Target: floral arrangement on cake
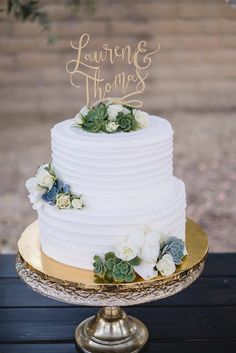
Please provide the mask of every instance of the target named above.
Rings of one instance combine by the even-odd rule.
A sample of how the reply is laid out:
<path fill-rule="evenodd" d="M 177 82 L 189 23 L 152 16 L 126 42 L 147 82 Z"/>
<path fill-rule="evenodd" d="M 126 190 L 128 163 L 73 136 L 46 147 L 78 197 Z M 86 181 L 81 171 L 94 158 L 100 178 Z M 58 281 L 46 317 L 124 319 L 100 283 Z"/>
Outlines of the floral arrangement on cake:
<path fill-rule="evenodd" d="M 74 118 L 75 126 L 83 129 L 86 131 L 94 133 L 103 132 L 107 133 L 126 132 L 135 131 L 147 127 L 149 123 L 148 118 L 148 114 L 142 111 L 126 105 L 107 103 L 108 104 L 100 103 L 96 106 L 91 108 L 84 106 L 80 111 Z"/>
<path fill-rule="evenodd" d="M 44 202 L 45 202 L 58 208 L 59 209 L 68 209 L 72 208 L 77 209 L 83 209 L 84 205 L 81 198 L 81 195 L 76 195 L 72 193 L 68 184 L 64 184 L 61 180 L 57 178 L 53 165 L 50 162 L 39 167 L 37 172 L 35 176 L 31 178 L 26 181 L 26 187 L 29 193 L 28 197 L 33 205 L 33 209 L 38 209 L 43 206 Z"/>
<path fill-rule="evenodd" d="M 111 283 L 115 282 L 119 283 L 132 282 L 136 280 L 138 276 L 146 280 L 156 277 L 159 273 L 162 276 L 171 276 L 176 270 L 176 266 L 181 265 L 183 257 L 187 255 L 184 241 L 176 237 L 172 236 L 161 242 L 160 240 L 161 234 L 157 231 L 148 227 L 141 229 L 133 230 L 128 237 L 127 241 L 120 244 L 111 252 L 106 253 L 104 257 L 101 257 L 97 255 L 94 256 L 94 273 L 97 280 Z"/>

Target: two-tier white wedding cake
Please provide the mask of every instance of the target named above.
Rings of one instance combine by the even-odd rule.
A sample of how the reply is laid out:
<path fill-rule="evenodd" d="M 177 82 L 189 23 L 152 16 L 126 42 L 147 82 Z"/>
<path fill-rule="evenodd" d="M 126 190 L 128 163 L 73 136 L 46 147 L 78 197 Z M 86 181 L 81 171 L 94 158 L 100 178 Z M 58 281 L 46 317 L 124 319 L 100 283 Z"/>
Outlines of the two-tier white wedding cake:
<path fill-rule="evenodd" d="M 51 131 L 52 147 L 52 164 L 41 167 L 34 179 L 37 183 L 37 191 L 33 190 L 32 181 L 28 183 L 31 199 L 37 209 L 40 229 L 42 251 L 56 261 L 82 269 L 93 270 L 95 254 L 102 259 L 106 253 L 115 252 L 118 258 L 129 261 L 136 256 L 142 260 L 135 268 L 140 276 L 146 279 L 152 277 L 157 274 L 157 262 L 160 257 L 160 250 L 168 239 L 181 239 L 183 245 L 185 239 L 186 205 L 185 187 L 182 181 L 173 176 L 173 131 L 170 123 L 166 120 L 156 116 L 147 116 L 145 125 L 139 118 L 141 128 L 128 131 L 115 131 L 119 124 L 114 128 L 114 113 L 106 132 L 102 131 L 89 131 L 82 128 L 82 120 L 80 126 L 72 119 L 63 121 L 54 126 Z M 53 195 L 56 205 L 42 197 L 43 193 L 42 188 L 53 194 L 53 186 L 57 180 L 62 181 L 65 188 L 61 188 L 60 195 Z M 159 271 L 164 275 L 168 275 L 168 257 L 164 264 L 163 259 L 159 266 Z M 79 115 L 80 120 L 88 113 L 87 109 Z M 152 266 L 153 271 L 147 270 L 148 264 Z M 69 194 L 67 189 L 67 185 L 70 189 Z"/>

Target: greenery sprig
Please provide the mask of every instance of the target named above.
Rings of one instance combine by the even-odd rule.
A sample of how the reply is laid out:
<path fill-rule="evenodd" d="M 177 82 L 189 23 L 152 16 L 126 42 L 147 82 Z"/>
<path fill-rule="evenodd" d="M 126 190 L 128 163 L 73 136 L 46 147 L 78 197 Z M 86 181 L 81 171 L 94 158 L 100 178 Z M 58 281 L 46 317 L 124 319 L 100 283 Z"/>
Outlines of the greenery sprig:
<path fill-rule="evenodd" d="M 25 22 L 33 22 L 38 24 L 41 29 L 49 34 L 48 40 L 50 44 L 54 44 L 59 37 L 57 34 L 51 34 L 52 21 L 48 13 L 45 8 L 45 2 L 38 0 L 7 0 L 5 6 L 0 8 L 0 12 L 8 15 L 13 17 L 16 21 Z M 70 7 L 73 13 L 76 14 L 80 9 L 83 6 L 88 13 L 93 14 L 95 11 L 95 0 L 64 0 L 64 5 Z"/>
<path fill-rule="evenodd" d="M 8 0 L 7 7 L 7 12 L 8 14 L 12 14 L 16 19 L 22 22 L 35 22 L 39 23 L 39 24 L 43 30 L 48 30 L 50 26 L 50 21 L 48 15 L 45 11 L 42 10 L 41 5 L 38 0 Z"/>

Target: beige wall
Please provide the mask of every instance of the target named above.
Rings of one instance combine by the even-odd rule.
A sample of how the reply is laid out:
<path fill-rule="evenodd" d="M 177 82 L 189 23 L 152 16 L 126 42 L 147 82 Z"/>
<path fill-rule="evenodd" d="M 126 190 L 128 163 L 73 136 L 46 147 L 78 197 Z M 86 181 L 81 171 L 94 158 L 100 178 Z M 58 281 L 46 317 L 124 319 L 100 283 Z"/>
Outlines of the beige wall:
<path fill-rule="evenodd" d="M 161 45 L 160 54 L 155 57 L 144 100 L 147 109 L 166 114 L 178 111 L 197 112 L 231 110 L 236 106 L 235 94 L 236 30 L 236 9 L 234 10 L 222 0 L 136 0 L 124 1 L 95 0 L 95 11 L 93 17 L 83 7 L 78 15 L 73 15 L 72 9 L 63 5 L 63 1 L 46 1 L 48 10 L 52 21 L 52 33 L 59 36 L 57 43 L 52 45 L 47 44 L 46 35 L 42 35 L 36 24 L 22 24 L 7 20 L 0 22 L 0 46 L 1 50 L 0 67 L 0 80 L 1 111 L 4 115 L 14 114 L 41 115 L 58 114 L 60 119 L 77 111 L 81 100 L 81 92 L 71 87 L 65 69 L 65 63 L 75 55 L 69 45 L 69 41 L 78 39 L 79 35 L 85 31 L 90 32 L 92 44 L 98 49 L 105 40 L 112 45 L 129 42 L 133 45 L 141 39 L 147 39 L 152 48 L 157 40 Z"/>

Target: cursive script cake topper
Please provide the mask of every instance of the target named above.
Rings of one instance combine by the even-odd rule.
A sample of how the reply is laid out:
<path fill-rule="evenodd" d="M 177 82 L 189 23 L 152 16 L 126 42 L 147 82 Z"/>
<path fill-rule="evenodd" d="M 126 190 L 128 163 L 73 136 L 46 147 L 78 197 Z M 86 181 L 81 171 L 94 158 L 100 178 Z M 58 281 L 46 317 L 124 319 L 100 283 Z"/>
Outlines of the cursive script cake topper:
<path fill-rule="evenodd" d="M 84 85 L 86 94 L 86 106 L 95 105 L 97 102 L 109 100 L 111 99 L 117 103 L 129 105 L 137 108 L 143 106 L 143 102 L 136 97 L 144 92 L 145 86 L 145 82 L 148 76 L 148 70 L 152 62 L 152 55 L 158 52 L 160 48 L 160 44 L 158 44 L 156 49 L 152 51 L 147 49 L 147 42 L 142 39 L 133 50 L 129 44 L 122 47 L 118 46 L 111 47 L 106 43 L 104 43 L 101 50 L 96 50 L 91 53 L 85 50 L 89 47 L 90 37 L 88 33 L 83 33 L 79 39 L 78 44 L 74 44 L 71 40 L 71 47 L 76 50 L 77 54 L 76 58 L 67 62 L 65 70 L 69 73 L 72 86 L 78 88 Z M 113 65 L 118 63 L 116 62 L 129 65 L 130 73 L 123 71 L 115 73 L 112 80 L 107 81 L 102 75 L 102 64 Z M 110 98 L 112 96 L 117 98 Z"/>

